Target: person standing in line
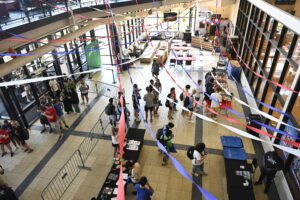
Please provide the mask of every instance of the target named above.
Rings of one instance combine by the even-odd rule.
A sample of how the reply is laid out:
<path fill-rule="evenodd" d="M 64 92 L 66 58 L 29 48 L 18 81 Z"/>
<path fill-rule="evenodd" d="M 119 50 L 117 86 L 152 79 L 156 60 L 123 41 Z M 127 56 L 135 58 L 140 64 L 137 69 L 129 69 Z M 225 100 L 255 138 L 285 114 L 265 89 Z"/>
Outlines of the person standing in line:
<path fill-rule="evenodd" d="M 158 96 L 159 99 L 159 95 L 162 91 L 162 86 L 160 80 L 157 78 L 155 78 L 155 82 L 154 85 L 157 89 L 159 91 Z M 162 106 L 162 104 L 160 100 L 158 100 L 159 102 L 159 106 Z"/>
<path fill-rule="evenodd" d="M 151 78 L 149 88 L 151 92 L 152 94 L 153 92 L 154 98 L 154 102 L 153 100 L 154 106 L 153 105 L 154 115 L 157 115 L 157 112 L 159 108 L 159 93 L 156 89 L 154 85 L 154 82 Z"/>
<path fill-rule="evenodd" d="M 165 105 L 168 109 L 168 118 L 169 120 L 173 120 L 173 109 L 174 105 L 173 107 L 174 102 L 169 100 L 170 99 L 174 100 L 172 98 L 172 93 L 170 92 L 167 96 L 169 99 L 166 100 Z"/>
<path fill-rule="evenodd" d="M 62 132 L 61 132 L 58 118 L 57 113 L 55 109 L 52 105 L 53 104 L 47 103 L 46 106 L 46 110 L 43 114 L 47 117 L 48 120 L 51 125 L 59 135 L 59 139 L 63 138 L 62 137 Z"/>
<path fill-rule="evenodd" d="M 72 79 L 70 78 L 69 78 L 66 84 L 66 88 L 64 88 L 68 91 L 66 92 L 69 92 L 73 90 L 77 91 L 76 90 L 76 85 Z"/>
<path fill-rule="evenodd" d="M 133 103 L 134 112 L 135 122 L 140 122 L 139 113 L 138 105 L 139 107 L 140 103 L 139 105 L 139 99 L 141 99 L 141 97 L 140 93 L 139 93 L 141 89 L 139 89 L 137 84 L 134 84 L 133 89 L 132 99 Z"/>
<path fill-rule="evenodd" d="M 13 128 L 11 124 L 8 120 L 4 120 L 4 123 L 2 127 L 3 130 L 6 130 L 9 135 L 9 138 L 13 144 L 16 148 L 16 149 L 20 148 L 18 147 L 22 145 L 21 144 L 18 138 L 14 133 Z"/>
<path fill-rule="evenodd" d="M 211 108 L 216 112 L 218 112 L 219 111 L 219 107 L 222 102 L 222 96 L 220 95 L 220 91 L 219 87 L 216 91 L 211 94 Z M 211 113 L 211 116 L 213 119 L 217 119 L 217 115 L 213 113 Z"/>
<path fill-rule="evenodd" d="M 255 185 L 259 185 L 262 184 L 262 183 L 265 178 L 267 179 L 266 182 L 264 193 L 268 193 L 270 187 L 274 178 L 275 178 L 276 173 L 284 168 L 284 164 L 283 160 L 278 154 L 276 151 L 270 151 L 265 154 L 264 163 L 262 167 L 261 168 L 261 174 L 258 181 L 255 182 Z"/>
<path fill-rule="evenodd" d="M 40 115 L 39 120 L 40 118 L 40 123 L 42 124 L 43 128 L 40 133 L 43 133 L 47 131 L 46 126 L 47 125 L 48 125 L 50 129 L 49 128 L 49 133 L 52 133 L 53 131 L 51 125 L 48 120 L 47 117 L 42 114 L 43 113 L 44 113 L 46 109 L 44 105 L 40 105 L 38 111 Z"/>
<path fill-rule="evenodd" d="M 159 72 L 159 65 L 158 65 L 156 60 L 153 60 L 152 66 L 151 70 L 153 77 L 158 78 Z"/>
<path fill-rule="evenodd" d="M 116 129 L 118 128 L 114 127 L 112 128 L 116 130 L 112 131 L 111 139 L 112 141 L 112 145 L 114 148 L 114 157 L 116 157 L 119 149 L 119 138 L 118 131 Z"/>
<path fill-rule="evenodd" d="M 79 98 L 77 93 L 76 90 L 70 90 L 69 94 L 70 96 L 70 100 L 72 101 L 70 101 L 76 113 L 80 113 L 79 102 Z"/>
<path fill-rule="evenodd" d="M 56 79 L 52 79 L 49 81 L 49 85 L 51 89 L 52 95 L 52 97 L 53 99 L 61 97 L 60 96 L 60 88 L 58 82 L 57 83 Z"/>
<path fill-rule="evenodd" d="M 176 107 L 176 103 L 178 103 L 178 100 L 177 99 L 175 87 L 172 87 L 170 90 L 172 101 L 173 99 L 172 105 L 172 109 L 173 111 L 177 111 Z"/>
<path fill-rule="evenodd" d="M 190 85 L 186 85 L 185 87 L 185 91 L 180 94 L 180 99 L 183 103 L 183 105 L 186 109 L 188 105 L 187 94 L 189 94 L 189 91 L 191 87 Z M 187 112 L 184 110 L 182 110 L 182 114 L 184 114 Z"/>
<path fill-rule="evenodd" d="M 29 133 L 27 129 L 22 127 L 18 121 L 12 121 L 12 125 L 15 135 L 17 135 L 17 137 L 18 137 L 20 141 L 22 146 L 22 150 L 25 152 L 30 153 L 33 151 L 33 147 L 32 149 L 26 142 L 29 138 Z M 25 133 L 26 131 L 27 133 L 27 134 Z"/>
<path fill-rule="evenodd" d="M 154 121 L 153 120 L 153 114 L 152 114 L 154 106 L 154 99 L 155 97 L 153 93 L 152 93 L 150 88 L 148 87 L 146 87 L 147 94 L 145 94 L 143 98 L 145 102 L 145 107 L 146 121 L 148 121 L 148 110 L 150 113 L 150 122 Z"/>
<path fill-rule="evenodd" d="M 188 116 L 188 122 L 193 123 L 192 118 L 191 120 L 192 116 L 194 109 L 195 105 L 194 98 L 195 93 L 196 95 L 196 91 L 197 90 L 193 89 L 192 93 L 189 98 L 189 105 L 187 107 L 189 111 Z"/>
<path fill-rule="evenodd" d="M 67 91 L 63 91 L 61 94 L 61 101 L 62 99 L 64 109 L 67 114 L 70 114 L 68 113 L 73 112 L 72 103 L 71 103 L 72 101 L 70 96 L 69 96 Z"/>
<path fill-rule="evenodd" d="M 201 94 L 203 93 L 201 89 L 200 89 L 202 86 L 202 80 L 198 80 L 197 82 L 198 86 L 196 89 L 195 100 L 199 102 L 200 102 Z M 200 107 L 198 106 L 196 106 L 196 107 L 198 111 Z"/>
<path fill-rule="evenodd" d="M 110 97 L 109 102 L 105 108 L 104 112 L 105 110 L 105 112 L 109 117 L 109 121 L 112 127 L 112 132 L 115 132 L 117 119 L 117 114 L 115 106 L 113 103 L 114 99 L 112 97 L 111 99 Z"/>
<path fill-rule="evenodd" d="M 2 153 L 2 157 L 6 155 L 7 153 L 4 148 L 5 145 L 6 147 L 10 152 L 11 154 L 11 158 L 12 156 L 13 158 L 14 154 L 12 150 L 12 148 L 10 144 L 10 140 L 8 132 L 6 130 L 0 129 L 0 142 Z"/>
<path fill-rule="evenodd" d="M 86 100 L 86 104 L 88 105 L 89 98 L 88 97 L 89 88 L 88 84 L 85 83 L 83 79 L 80 79 L 80 84 L 79 89 L 81 93 L 82 103 L 81 103 L 82 105 L 85 104 L 85 98 Z"/>
<path fill-rule="evenodd" d="M 62 129 L 62 123 L 64 124 L 66 128 L 70 128 L 69 127 L 66 122 L 64 116 L 63 108 L 63 104 L 57 99 L 56 99 L 52 102 L 54 103 L 53 107 L 55 108 L 58 118 L 59 123 L 60 125 L 60 129 Z"/>
<path fill-rule="evenodd" d="M 126 128 L 129 129 L 130 127 L 130 122 L 129 124 L 130 118 L 129 120 L 130 114 L 130 113 L 125 104 L 124 109 L 125 118 Z M 119 101 L 117 106 L 117 110 L 119 118 L 118 120 L 120 120 L 121 115 L 122 111 L 121 102 Z"/>
<path fill-rule="evenodd" d="M 146 177 L 144 176 L 142 176 L 139 181 L 134 187 L 137 193 L 137 200 L 151 200 L 151 196 L 153 195 L 154 191 L 150 184 L 149 183 Z"/>
<path fill-rule="evenodd" d="M 197 178 L 200 175 L 207 175 L 207 172 L 204 171 L 204 161 L 207 157 L 207 154 L 205 150 L 206 147 L 204 143 L 198 143 L 195 147 L 193 154 L 193 158 L 192 163 L 193 167 L 192 171 L 192 175 L 196 176 Z"/>

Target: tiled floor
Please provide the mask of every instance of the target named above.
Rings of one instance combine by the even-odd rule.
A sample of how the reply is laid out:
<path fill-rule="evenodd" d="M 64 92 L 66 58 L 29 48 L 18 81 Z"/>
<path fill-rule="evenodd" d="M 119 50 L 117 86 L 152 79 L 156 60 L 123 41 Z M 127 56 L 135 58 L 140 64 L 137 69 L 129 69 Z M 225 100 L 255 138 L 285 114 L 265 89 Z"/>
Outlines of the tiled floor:
<path fill-rule="evenodd" d="M 142 166 L 142 174 L 148 177 L 150 183 L 154 188 L 155 192 L 153 198 L 157 200 L 172 199 L 192 199 L 192 184 L 190 183 L 178 173 L 170 163 L 165 167 L 161 166 L 162 158 L 156 147 L 144 145 L 139 161 Z M 110 140 L 100 140 L 85 163 L 91 170 L 81 170 L 79 174 L 64 195 L 62 199 L 69 200 L 88 200 L 92 197 L 97 196 L 111 166 L 113 161 L 112 157 L 113 151 Z M 42 158 L 44 157 L 57 141 L 57 135 L 45 133 L 41 134 L 37 131 L 32 130 L 29 142 L 36 149 L 33 153 L 29 155 L 23 153 L 18 150 L 14 158 L 7 157 L 0 158 L 0 162 L 6 170 L 4 178 L 15 190 L 25 178 Z M 39 199 L 42 191 L 59 169 L 79 146 L 84 137 L 72 135 L 72 131 L 69 137 L 65 141 L 28 186 L 20 197 L 20 200 L 26 200 Z M 205 169 L 208 171 L 209 175 L 202 178 L 202 184 L 203 188 L 215 195 L 219 199 L 228 199 L 227 194 L 226 179 L 223 156 L 216 154 L 210 154 L 205 162 Z M 196 123 L 188 123 L 185 117 L 181 115 L 180 110 L 175 113 L 173 122 L 175 123 L 174 135 L 175 133 L 174 144 L 193 145 L 195 141 L 195 134 L 201 134 L 195 132 L 195 127 Z M 220 136 L 225 135 L 235 135 L 224 128 L 203 121 L 202 139 L 209 149 L 214 149 L 221 150 Z M 74 129 L 75 131 L 86 132 L 88 133 L 98 119 L 106 104 L 107 104 L 108 97 L 100 97 L 92 108 Z M 137 68 L 129 69 L 136 84 L 137 83 L 142 90 L 141 95 L 145 94 L 145 87 L 149 85 L 149 80 L 152 78 L 149 65 L 137 65 Z M 202 74 L 201 69 L 205 74 L 215 63 L 218 59 L 207 54 L 199 58 L 207 61 L 196 63 L 195 66 L 203 66 L 199 68 L 195 67 L 195 71 L 189 71 L 195 81 Z M 121 74 L 123 87 L 125 88 L 125 93 L 127 106 L 131 112 L 131 125 L 133 122 L 133 117 L 131 97 L 132 89 L 128 73 L 124 72 Z M 154 132 L 168 122 L 167 117 L 167 108 L 163 106 L 159 109 L 159 114 L 150 125 Z M 191 81 L 180 67 L 168 69 L 182 87 L 188 83 L 195 88 Z M 162 96 L 165 96 L 174 85 L 164 70 L 160 71 L 160 79 L 162 83 Z M 179 150 L 174 156 L 190 173 L 192 167 L 191 162 L 186 155 L 186 151 Z M 102 72 L 94 75 L 92 79 L 111 83 L 111 71 L 105 70 Z M 256 199 L 261 200 L 267 199 L 267 196 L 263 194 L 263 186 L 255 187 Z M 242 138 L 247 153 L 251 154 L 255 153 L 251 141 L 247 139 Z M 79 117 L 79 114 L 71 114 L 66 116 L 69 126 Z M 234 84 L 229 82 L 230 90 L 238 97 L 238 93 Z M 242 106 L 234 102 L 233 108 L 242 114 Z M 232 114 L 228 114 L 233 118 L 245 123 L 244 119 L 238 118 Z M 147 140 L 153 140 L 147 131 L 144 138 Z M 136 199 L 130 193 L 125 199 Z M 137 128 L 145 128 L 145 125 L 141 122 Z M 222 119 L 218 119 L 219 122 L 225 123 L 231 125 Z M 178 98 L 181 91 L 176 87 Z M 97 95 L 93 94 L 90 99 L 94 99 Z M 161 98 L 163 105 L 166 99 Z M 35 125 L 39 126 L 39 121 Z M 254 175 L 257 179 L 258 174 Z M 129 191 L 133 189 L 130 186 Z M 81 106 L 82 110 L 85 108 Z"/>

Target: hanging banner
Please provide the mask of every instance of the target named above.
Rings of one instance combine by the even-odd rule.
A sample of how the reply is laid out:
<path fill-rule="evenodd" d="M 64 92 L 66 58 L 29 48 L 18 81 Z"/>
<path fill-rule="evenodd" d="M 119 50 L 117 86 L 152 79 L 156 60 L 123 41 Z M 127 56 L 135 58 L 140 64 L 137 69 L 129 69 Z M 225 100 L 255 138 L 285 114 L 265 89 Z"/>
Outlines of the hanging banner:
<path fill-rule="evenodd" d="M 92 41 L 90 41 L 92 42 L 84 47 L 85 51 L 86 58 L 88 67 L 88 69 L 93 69 L 102 67 L 101 66 L 101 58 L 100 51 L 95 49 L 99 49 L 99 41 L 98 40 Z"/>

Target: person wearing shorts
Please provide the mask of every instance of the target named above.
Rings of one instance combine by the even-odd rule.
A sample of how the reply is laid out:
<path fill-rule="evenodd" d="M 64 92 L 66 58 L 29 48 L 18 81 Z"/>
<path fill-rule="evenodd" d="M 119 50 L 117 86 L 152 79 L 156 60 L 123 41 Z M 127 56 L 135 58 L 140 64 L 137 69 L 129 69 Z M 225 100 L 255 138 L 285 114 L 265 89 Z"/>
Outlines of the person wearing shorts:
<path fill-rule="evenodd" d="M 86 98 L 86 103 L 87 105 L 89 100 L 88 96 L 89 86 L 85 83 L 83 79 L 82 80 L 81 78 L 80 83 L 79 89 L 81 93 L 82 103 L 80 104 L 85 104 L 85 100 Z"/>
<path fill-rule="evenodd" d="M 148 121 L 148 111 L 150 111 L 150 122 L 154 121 L 153 120 L 153 115 L 152 113 L 154 109 L 154 101 L 155 97 L 153 93 L 152 93 L 150 88 L 148 87 L 146 87 L 147 94 L 145 94 L 143 98 L 145 102 L 145 107 L 146 117 L 146 121 Z"/>
<path fill-rule="evenodd" d="M 10 140 L 8 132 L 6 130 L 0 129 L 0 142 L 2 153 L 2 157 L 7 154 L 7 153 L 4 148 L 5 145 L 9 151 L 10 151 L 11 155 L 12 158 L 14 154 L 13 152 L 10 144 Z"/>
<path fill-rule="evenodd" d="M 63 108 L 63 104 L 57 99 L 55 99 L 53 103 L 54 103 L 53 107 L 55 108 L 58 118 L 59 123 L 60 125 L 60 129 L 62 129 L 62 123 L 64 124 L 66 128 L 70 128 L 69 127 L 66 123 L 64 116 Z"/>
<path fill-rule="evenodd" d="M 216 91 L 211 94 L 211 107 L 214 111 L 218 112 L 219 110 L 219 105 L 221 104 L 222 100 L 222 96 L 220 95 L 220 91 L 218 88 Z M 217 115 L 213 113 L 211 115 L 212 118 L 216 119 L 217 117 Z"/>

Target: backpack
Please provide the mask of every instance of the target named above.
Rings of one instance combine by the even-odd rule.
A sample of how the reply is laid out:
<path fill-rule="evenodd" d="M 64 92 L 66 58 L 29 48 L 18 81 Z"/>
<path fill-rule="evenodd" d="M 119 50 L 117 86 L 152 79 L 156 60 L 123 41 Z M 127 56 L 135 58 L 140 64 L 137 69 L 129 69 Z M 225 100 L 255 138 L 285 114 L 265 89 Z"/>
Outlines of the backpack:
<path fill-rule="evenodd" d="M 163 133 L 167 131 L 167 128 L 164 127 L 164 128 L 159 129 L 156 134 L 156 138 L 164 147 L 166 142 L 164 139 L 163 140 L 161 136 L 162 136 L 165 134 Z"/>
<path fill-rule="evenodd" d="M 0 199 L 11 200 L 16 200 L 18 199 L 14 193 L 14 191 L 9 187 L 5 186 L 1 186 L 0 189 Z"/>
<path fill-rule="evenodd" d="M 194 158 L 193 154 L 195 149 L 192 145 L 191 147 L 188 148 L 187 153 L 187 157 L 191 160 L 195 159 Z"/>
<path fill-rule="evenodd" d="M 28 129 L 24 128 L 23 131 L 23 138 L 24 140 L 28 140 L 29 138 L 29 133 Z"/>
<path fill-rule="evenodd" d="M 183 101 L 184 100 L 184 96 L 183 92 L 181 93 L 179 99 L 180 97 L 180 101 Z"/>
<path fill-rule="evenodd" d="M 170 105 L 170 104 L 169 100 L 166 100 L 165 105 L 167 107 L 171 106 Z"/>
<path fill-rule="evenodd" d="M 113 107 L 114 109 L 114 106 L 110 104 L 108 104 L 105 108 L 105 112 L 107 115 L 111 115 L 114 114 Z"/>
<path fill-rule="evenodd" d="M 188 107 L 190 103 L 190 100 L 188 96 L 186 96 L 183 103 L 184 105 L 184 107 Z"/>

